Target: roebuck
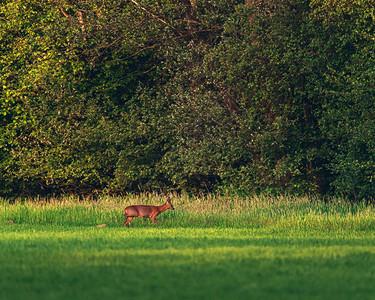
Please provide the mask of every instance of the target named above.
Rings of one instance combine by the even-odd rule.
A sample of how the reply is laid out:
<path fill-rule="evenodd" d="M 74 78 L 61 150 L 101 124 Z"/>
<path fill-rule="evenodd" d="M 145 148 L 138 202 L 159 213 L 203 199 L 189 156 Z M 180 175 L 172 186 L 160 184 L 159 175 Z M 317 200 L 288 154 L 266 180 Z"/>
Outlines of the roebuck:
<path fill-rule="evenodd" d="M 150 218 L 154 224 L 155 223 L 157 222 L 156 217 L 161 213 L 167 210 L 167 209 L 174 210 L 174 207 L 172 206 L 170 198 L 168 197 L 166 201 L 167 202 L 162 205 L 158 206 L 144 205 L 132 205 L 125 208 L 125 212 L 124 216 L 126 220 L 124 224 L 125 228 L 128 223 L 130 227 L 131 225 L 130 221 L 135 217 L 146 218 Z"/>

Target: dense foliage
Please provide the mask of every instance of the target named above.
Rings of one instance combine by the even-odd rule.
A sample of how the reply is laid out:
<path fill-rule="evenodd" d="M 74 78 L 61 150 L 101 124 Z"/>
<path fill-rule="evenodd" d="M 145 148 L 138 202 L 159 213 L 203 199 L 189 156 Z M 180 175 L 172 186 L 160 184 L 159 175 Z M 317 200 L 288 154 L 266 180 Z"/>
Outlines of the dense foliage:
<path fill-rule="evenodd" d="M 339 194 L 356 199 L 375 197 L 375 31 L 375 4 L 370 0 L 249 0 L 245 1 L 209 0 L 106 1 L 98 0 L 5 0 L 0 6 L 0 195 L 55 193 L 73 193 L 84 194 L 155 190 L 218 191 L 230 188 L 250 193 L 271 192 Z"/>

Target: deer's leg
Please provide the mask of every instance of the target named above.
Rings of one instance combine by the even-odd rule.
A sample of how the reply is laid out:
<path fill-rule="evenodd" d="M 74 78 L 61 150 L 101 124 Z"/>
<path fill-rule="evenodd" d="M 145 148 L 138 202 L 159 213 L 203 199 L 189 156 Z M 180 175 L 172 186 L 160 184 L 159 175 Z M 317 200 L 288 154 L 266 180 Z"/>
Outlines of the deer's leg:
<path fill-rule="evenodd" d="M 131 224 L 130 221 L 134 218 L 132 217 L 127 217 L 125 224 L 124 222 L 124 226 L 125 228 L 128 223 L 130 228 Z"/>

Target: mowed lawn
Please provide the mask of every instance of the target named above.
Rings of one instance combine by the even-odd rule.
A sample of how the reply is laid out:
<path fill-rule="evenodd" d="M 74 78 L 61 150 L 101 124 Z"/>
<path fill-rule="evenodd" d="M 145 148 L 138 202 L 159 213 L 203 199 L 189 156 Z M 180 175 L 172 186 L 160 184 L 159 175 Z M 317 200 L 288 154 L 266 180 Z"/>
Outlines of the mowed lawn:
<path fill-rule="evenodd" d="M 277 222 L 251 222 L 239 217 L 237 225 L 203 224 L 200 218 L 189 215 L 193 225 L 175 220 L 184 217 L 184 213 L 174 215 L 167 211 L 156 225 L 134 218 L 131 228 L 124 228 L 120 222 L 113 222 L 104 227 L 98 227 L 94 224 L 48 224 L 16 223 L 3 217 L 0 223 L 0 299 L 203 299 L 375 299 L 375 232 L 371 209 L 364 207 L 366 223 L 362 221 L 360 214 L 353 215 L 351 220 L 346 214 L 331 216 L 336 220 L 344 219 L 334 227 L 328 216 L 313 218 L 289 218 L 285 216 Z M 174 217 L 174 222 L 168 221 Z"/>

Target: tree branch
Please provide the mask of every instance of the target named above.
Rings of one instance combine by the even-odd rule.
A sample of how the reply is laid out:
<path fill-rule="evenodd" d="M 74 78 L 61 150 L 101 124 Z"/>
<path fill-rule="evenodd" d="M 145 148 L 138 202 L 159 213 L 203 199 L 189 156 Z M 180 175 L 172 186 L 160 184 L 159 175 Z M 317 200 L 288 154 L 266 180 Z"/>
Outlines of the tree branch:
<path fill-rule="evenodd" d="M 164 20 L 160 17 L 154 14 L 138 3 L 137 1 L 133 0 L 127 0 L 131 2 L 141 9 L 154 18 L 158 20 L 167 26 L 171 28 L 179 34 L 182 35 L 182 33 L 177 29 L 173 26 Z"/>

